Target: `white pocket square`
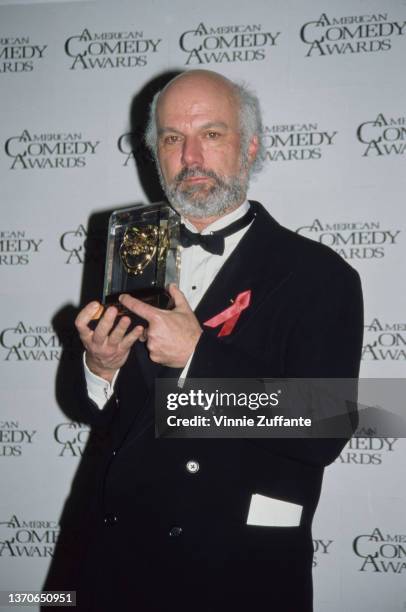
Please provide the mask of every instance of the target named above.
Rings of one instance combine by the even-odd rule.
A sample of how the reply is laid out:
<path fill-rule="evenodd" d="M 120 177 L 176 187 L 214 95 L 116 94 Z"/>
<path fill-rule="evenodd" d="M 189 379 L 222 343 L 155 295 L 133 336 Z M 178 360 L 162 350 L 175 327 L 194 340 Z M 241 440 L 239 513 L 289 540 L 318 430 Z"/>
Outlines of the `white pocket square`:
<path fill-rule="evenodd" d="M 299 526 L 303 507 L 297 504 L 273 498 L 259 494 L 252 494 L 247 520 L 247 525 L 281 527 L 295 527 Z"/>

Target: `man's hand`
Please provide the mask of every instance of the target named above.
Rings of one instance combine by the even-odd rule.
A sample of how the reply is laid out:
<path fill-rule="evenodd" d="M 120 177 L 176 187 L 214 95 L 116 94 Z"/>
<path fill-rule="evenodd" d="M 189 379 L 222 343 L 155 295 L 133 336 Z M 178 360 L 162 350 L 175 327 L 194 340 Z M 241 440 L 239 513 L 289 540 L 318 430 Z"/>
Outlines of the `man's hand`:
<path fill-rule="evenodd" d="M 144 331 L 143 326 L 136 326 L 131 332 L 126 333 L 131 322 L 129 316 L 122 316 L 114 329 L 113 328 L 118 312 L 116 307 L 108 307 L 93 332 L 88 325 L 100 306 L 99 302 L 91 302 L 81 310 L 76 319 L 75 324 L 86 351 L 86 364 L 92 372 L 111 383 L 117 370 L 123 366 L 128 357 L 131 347 L 142 335 Z"/>
<path fill-rule="evenodd" d="M 194 350 L 202 332 L 200 325 L 184 295 L 175 285 L 171 284 L 168 290 L 176 305 L 173 310 L 164 310 L 156 308 L 126 294 L 120 296 L 119 300 L 127 309 L 148 321 L 149 325 L 141 339 L 146 341 L 150 359 L 155 362 L 167 366 L 177 368 L 185 366 Z"/>

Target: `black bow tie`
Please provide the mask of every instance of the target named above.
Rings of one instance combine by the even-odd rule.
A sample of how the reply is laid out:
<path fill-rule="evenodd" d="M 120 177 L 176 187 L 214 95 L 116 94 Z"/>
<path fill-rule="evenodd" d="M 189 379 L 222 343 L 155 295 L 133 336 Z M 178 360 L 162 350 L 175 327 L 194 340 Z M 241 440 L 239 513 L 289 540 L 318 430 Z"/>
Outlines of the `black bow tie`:
<path fill-rule="evenodd" d="M 254 218 L 256 216 L 251 207 L 244 216 L 222 229 L 203 235 L 200 233 L 190 231 L 183 223 L 180 226 L 180 243 L 182 247 L 187 248 L 193 245 L 198 245 L 205 250 L 213 254 L 219 255 L 223 255 L 224 251 L 224 238 L 233 234 L 248 225 Z"/>

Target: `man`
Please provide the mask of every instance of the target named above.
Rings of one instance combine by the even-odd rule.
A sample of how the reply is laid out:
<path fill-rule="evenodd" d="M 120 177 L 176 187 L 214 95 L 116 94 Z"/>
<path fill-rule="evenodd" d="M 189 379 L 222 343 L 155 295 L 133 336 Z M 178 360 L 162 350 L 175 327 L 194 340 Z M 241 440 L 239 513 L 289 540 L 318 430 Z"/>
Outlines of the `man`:
<path fill-rule="evenodd" d="M 83 409 L 98 431 L 107 432 L 98 491 L 86 522 L 88 550 L 78 562 L 78 606 L 90 610 L 139 610 L 143 612 L 182 610 L 271 610 L 277 612 L 307 612 L 312 610 L 312 552 L 311 523 L 320 493 L 323 467 L 337 457 L 346 440 L 154 439 L 153 390 L 155 377 L 225 378 L 229 377 L 355 378 L 358 374 L 362 336 L 362 301 L 358 274 L 331 250 L 282 228 L 260 204 L 246 200 L 250 172 L 259 164 L 261 153 L 261 125 L 257 101 L 246 89 L 213 72 L 194 70 L 174 78 L 154 100 L 146 140 L 156 156 L 160 178 L 170 204 L 181 214 L 186 227 L 180 287 L 169 287 L 176 307 L 164 312 L 124 294 L 120 303 L 149 323 L 129 331 L 130 319 L 124 315 L 114 328 L 117 309 L 109 307 L 93 332 L 89 324 L 100 304 L 92 302 L 79 313 L 76 324 L 85 349 L 85 366 L 77 385 Z M 302 508 L 300 520 L 281 527 L 271 521 L 260 527 L 246 521 L 256 493 L 266 500 Z M 222 335 L 219 327 L 207 323 L 232 304 L 241 303 L 242 294 L 246 299 L 230 332 Z M 198 235 L 206 236 L 219 231 L 221 247 L 212 253 Z"/>

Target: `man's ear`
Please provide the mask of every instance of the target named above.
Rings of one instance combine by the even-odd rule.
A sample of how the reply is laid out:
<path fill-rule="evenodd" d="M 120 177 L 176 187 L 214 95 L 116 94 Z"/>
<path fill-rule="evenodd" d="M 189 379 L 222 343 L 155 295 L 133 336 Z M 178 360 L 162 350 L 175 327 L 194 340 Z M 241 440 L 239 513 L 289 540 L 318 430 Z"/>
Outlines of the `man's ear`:
<path fill-rule="evenodd" d="M 254 162 L 257 156 L 259 148 L 259 141 L 258 136 L 254 135 L 251 139 L 249 144 L 248 147 L 248 159 L 251 166 L 253 162 Z"/>

